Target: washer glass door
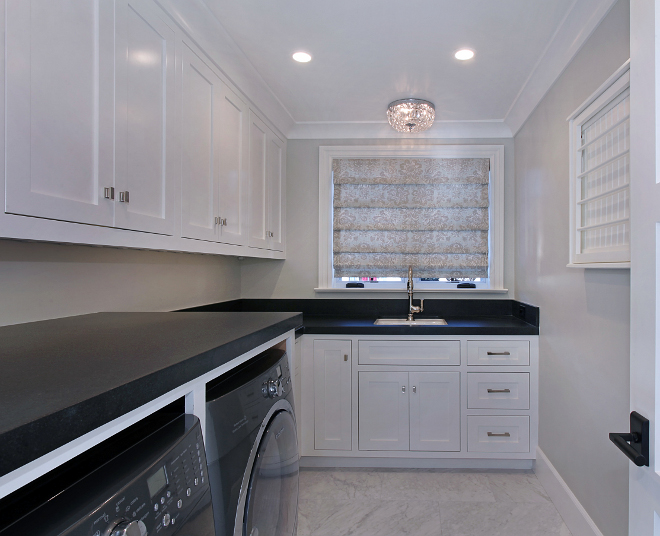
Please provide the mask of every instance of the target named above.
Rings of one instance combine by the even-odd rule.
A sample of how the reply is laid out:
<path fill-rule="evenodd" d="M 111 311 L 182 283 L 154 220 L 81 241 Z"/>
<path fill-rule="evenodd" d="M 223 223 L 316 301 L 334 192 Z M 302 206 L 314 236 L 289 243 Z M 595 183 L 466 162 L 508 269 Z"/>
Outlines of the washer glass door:
<path fill-rule="evenodd" d="M 299 465 L 295 421 L 289 411 L 281 410 L 272 417 L 263 435 L 255 460 L 250 480 L 246 502 L 242 536 L 294 536 L 297 520 Z"/>

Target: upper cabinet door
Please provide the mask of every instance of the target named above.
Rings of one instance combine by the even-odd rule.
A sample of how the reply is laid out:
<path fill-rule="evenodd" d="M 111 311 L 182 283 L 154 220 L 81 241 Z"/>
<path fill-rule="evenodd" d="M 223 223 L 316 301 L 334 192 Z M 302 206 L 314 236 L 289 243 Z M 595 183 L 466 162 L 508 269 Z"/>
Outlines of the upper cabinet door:
<path fill-rule="evenodd" d="M 269 130 L 263 122 L 250 111 L 249 134 L 250 138 L 249 159 L 249 175 L 250 179 L 249 206 L 250 226 L 249 245 L 253 247 L 266 248 L 268 240 L 267 198 L 268 194 L 267 171 L 266 161 L 269 142 L 268 137 Z"/>
<path fill-rule="evenodd" d="M 181 189 L 182 237 L 217 241 L 216 221 L 218 214 L 217 173 L 219 162 L 219 136 L 215 133 L 214 125 L 219 124 L 219 103 L 222 99 L 220 87 L 221 81 L 206 64 L 184 43 L 182 47 L 181 88 L 182 103 L 181 120 L 182 166 Z"/>
<path fill-rule="evenodd" d="M 116 195 L 115 226 L 124 228 L 171 235 L 174 230 L 173 205 L 174 198 L 173 183 L 176 161 L 174 146 L 175 118 L 175 32 L 162 20 L 153 3 L 142 0 L 117 1 L 116 124 Z"/>
<path fill-rule="evenodd" d="M 267 154 L 267 173 L 268 195 L 268 221 L 267 236 L 269 240 L 268 248 L 273 250 L 284 251 L 284 242 L 282 224 L 284 204 L 284 162 L 285 158 L 284 151 L 284 143 L 273 133 L 269 130 Z"/>
<path fill-rule="evenodd" d="M 113 188 L 114 57 L 114 2 L 98 0 L 81 1 L 65 0 L 7 0 L 5 26 L 6 50 L 6 212 L 107 226 L 113 225 L 114 201 L 104 198 L 104 188 Z"/>
<path fill-rule="evenodd" d="M 249 111 L 247 105 L 223 83 L 219 117 L 220 122 L 216 129 L 219 137 L 219 216 L 220 220 L 219 229 L 219 241 L 232 244 L 243 245 L 247 243 L 248 216 L 248 204 L 249 200 L 248 189 L 249 147 Z"/>

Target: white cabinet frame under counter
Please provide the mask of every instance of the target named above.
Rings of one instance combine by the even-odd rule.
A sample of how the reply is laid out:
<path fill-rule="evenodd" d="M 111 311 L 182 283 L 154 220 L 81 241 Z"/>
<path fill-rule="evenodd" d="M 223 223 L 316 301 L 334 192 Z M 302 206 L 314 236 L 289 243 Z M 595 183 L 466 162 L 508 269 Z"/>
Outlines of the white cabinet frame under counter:
<path fill-rule="evenodd" d="M 302 314 L 267 312 L 243 313 L 210 312 L 206 313 L 100 313 L 0 327 L 0 363 L 3 373 L 0 377 L 0 405 L 5 409 L 0 418 L 0 499 L 171 403 L 184 398 L 186 413 L 197 415 L 204 435 L 206 415 L 205 403 L 206 383 L 274 345 L 285 341 L 290 361 L 293 354 L 295 331 L 302 323 Z"/>
<path fill-rule="evenodd" d="M 300 342 L 301 407 L 297 408 L 301 431 L 299 439 L 303 466 L 365 467 L 418 467 L 530 469 L 535 458 L 538 438 L 538 378 L 539 352 L 538 335 L 380 335 L 339 335 L 306 333 Z M 488 357 L 501 358 L 505 351 L 505 361 L 512 358 L 518 363 L 488 362 Z M 478 358 L 483 354 L 485 363 Z"/>

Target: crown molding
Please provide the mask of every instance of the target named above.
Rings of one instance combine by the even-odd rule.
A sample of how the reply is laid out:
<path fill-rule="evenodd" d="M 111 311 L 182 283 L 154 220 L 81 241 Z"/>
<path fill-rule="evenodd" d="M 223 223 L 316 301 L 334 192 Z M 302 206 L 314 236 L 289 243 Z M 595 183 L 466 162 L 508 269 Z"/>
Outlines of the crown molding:
<path fill-rule="evenodd" d="M 515 136 L 539 103 L 614 5 L 617 0 L 575 0 L 571 8 L 565 16 L 511 106 L 504 120 Z"/>
<path fill-rule="evenodd" d="M 287 133 L 287 139 L 372 139 L 377 138 L 400 139 L 428 139 L 503 138 L 513 138 L 512 132 L 507 124 L 502 121 L 436 121 L 429 130 L 421 133 L 405 134 L 396 131 L 385 121 L 382 122 L 296 122 Z"/>

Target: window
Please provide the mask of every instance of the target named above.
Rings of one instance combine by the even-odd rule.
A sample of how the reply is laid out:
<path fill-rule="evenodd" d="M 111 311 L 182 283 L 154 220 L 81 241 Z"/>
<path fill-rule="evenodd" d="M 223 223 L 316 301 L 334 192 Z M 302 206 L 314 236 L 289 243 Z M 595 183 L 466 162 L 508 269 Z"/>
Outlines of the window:
<path fill-rule="evenodd" d="M 412 264 L 416 290 L 457 290 L 457 282 L 472 281 L 480 289 L 502 289 L 502 214 L 503 146 L 440 146 L 407 147 L 320 147 L 319 289 L 346 288 L 347 282 L 361 281 L 368 290 L 405 290 L 408 266 Z"/>
<path fill-rule="evenodd" d="M 629 62 L 627 62 L 569 118 L 570 140 L 570 197 L 571 201 L 570 228 L 570 267 L 595 268 L 630 267 L 630 89 Z"/>

